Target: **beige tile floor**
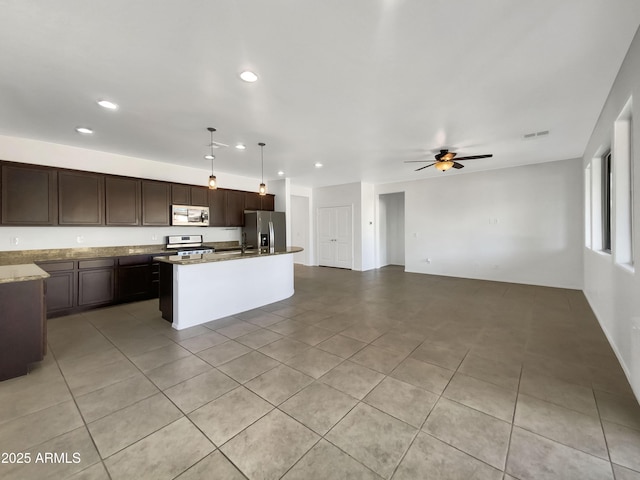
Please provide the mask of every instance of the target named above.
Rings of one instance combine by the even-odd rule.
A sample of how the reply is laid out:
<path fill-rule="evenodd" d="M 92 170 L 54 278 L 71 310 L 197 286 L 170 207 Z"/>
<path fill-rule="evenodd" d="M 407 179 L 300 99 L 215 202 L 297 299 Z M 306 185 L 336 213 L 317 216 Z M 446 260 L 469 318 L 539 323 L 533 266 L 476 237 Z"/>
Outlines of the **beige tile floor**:
<path fill-rule="evenodd" d="M 0 463 L 0 479 L 72 478 L 77 479 L 381 479 L 640 479 L 640 409 L 617 361 L 582 293 L 577 291 L 403 273 L 398 266 L 365 273 L 323 268 L 296 267 L 296 294 L 286 301 L 182 331 L 174 331 L 157 313 L 157 301 L 134 303 L 51 320 L 49 324 L 49 354 L 29 375 L 0 383 L 0 452 L 29 453 L 31 464 Z M 59 453 L 55 462 L 35 462 L 46 453 Z"/>

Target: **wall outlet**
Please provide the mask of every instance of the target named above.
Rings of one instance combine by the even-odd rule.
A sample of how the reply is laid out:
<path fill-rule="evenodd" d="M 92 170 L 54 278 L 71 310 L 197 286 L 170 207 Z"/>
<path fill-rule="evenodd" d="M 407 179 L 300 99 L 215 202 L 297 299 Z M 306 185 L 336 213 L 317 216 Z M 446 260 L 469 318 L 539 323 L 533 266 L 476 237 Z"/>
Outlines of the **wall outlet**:
<path fill-rule="evenodd" d="M 158 236 L 157 234 L 153 234 L 151 237 L 152 242 L 153 241 L 157 241 L 158 240 Z"/>
<path fill-rule="evenodd" d="M 76 237 L 76 241 L 79 245 L 80 244 L 84 243 L 85 239 L 83 235 L 79 235 Z"/>
<path fill-rule="evenodd" d="M 13 245 L 18 245 L 20 242 L 20 238 L 18 237 L 11 237 L 10 240 L 10 244 Z"/>
<path fill-rule="evenodd" d="M 432 260 L 430 259 L 432 258 L 426 258 L 426 263 L 430 264 Z"/>

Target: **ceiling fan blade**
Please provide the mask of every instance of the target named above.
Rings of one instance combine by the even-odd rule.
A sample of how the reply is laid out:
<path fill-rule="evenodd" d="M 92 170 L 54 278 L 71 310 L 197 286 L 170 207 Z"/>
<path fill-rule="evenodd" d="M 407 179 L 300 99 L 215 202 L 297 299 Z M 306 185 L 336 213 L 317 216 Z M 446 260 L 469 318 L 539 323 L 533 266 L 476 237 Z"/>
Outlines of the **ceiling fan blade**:
<path fill-rule="evenodd" d="M 427 165 L 417 169 L 414 171 L 419 171 L 431 166 L 435 164 L 436 163 L 432 163 L 432 164 Z"/>
<path fill-rule="evenodd" d="M 452 168 L 459 169 L 464 168 L 464 165 L 460 164 L 461 163 L 454 162 L 452 166 Z"/>
<path fill-rule="evenodd" d="M 463 160 L 478 159 L 485 158 L 489 158 L 493 156 L 492 154 L 489 154 L 485 155 L 479 155 L 463 157 L 460 157 L 456 159 L 458 161 Z"/>

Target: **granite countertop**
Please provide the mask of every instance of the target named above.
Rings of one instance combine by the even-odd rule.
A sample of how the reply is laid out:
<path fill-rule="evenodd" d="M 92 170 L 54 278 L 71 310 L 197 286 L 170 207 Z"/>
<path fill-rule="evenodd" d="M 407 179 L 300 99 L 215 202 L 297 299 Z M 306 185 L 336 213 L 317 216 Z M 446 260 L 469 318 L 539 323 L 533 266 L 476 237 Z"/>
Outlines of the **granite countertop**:
<path fill-rule="evenodd" d="M 50 275 L 39 267 L 33 264 L 21 264 L 17 265 L 10 265 L 0 266 L 0 284 L 5 283 L 11 283 L 24 281 L 37 280 L 48 278 Z"/>
<path fill-rule="evenodd" d="M 240 251 L 219 251 L 215 253 L 197 255 L 179 256 L 172 256 L 156 257 L 154 260 L 165 263 L 179 265 L 189 265 L 224 261 L 244 259 L 296 253 L 303 251 L 304 248 L 292 246 L 284 250 L 271 253 L 265 251 L 255 250 L 249 250 L 244 253 Z"/>
<path fill-rule="evenodd" d="M 153 245 L 124 246 L 110 247 L 93 247 L 37 250 L 5 251 L 0 251 L 0 265 L 20 265 L 48 261 L 85 259 L 105 257 L 113 257 L 135 255 L 165 255 L 171 252 L 165 248 L 165 244 L 157 244 Z M 239 241 L 227 241 L 225 242 L 208 242 L 203 245 L 212 247 L 217 250 L 240 249 Z"/>

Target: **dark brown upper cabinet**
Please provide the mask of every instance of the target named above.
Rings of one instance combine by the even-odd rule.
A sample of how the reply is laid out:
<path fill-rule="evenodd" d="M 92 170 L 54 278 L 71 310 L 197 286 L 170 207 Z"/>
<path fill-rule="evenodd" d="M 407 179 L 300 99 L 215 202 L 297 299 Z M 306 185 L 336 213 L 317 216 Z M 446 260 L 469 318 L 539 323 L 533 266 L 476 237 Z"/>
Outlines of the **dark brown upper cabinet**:
<path fill-rule="evenodd" d="M 209 189 L 206 187 L 190 186 L 190 201 L 189 205 L 198 206 L 208 206 L 208 193 Z"/>
<path fill-rule="evenodd" d="M 155 226 L 159 226 L 170 225 L 171 184 L 163 182 L 147 180 L 141 181 L 142 195 L 142 225 Z"/>
<path fill-rule="evenodd" d="M 261 210 L 261 196 L 256 192 L 245 192 L 245 205 L 244 210 Z"/>
<path fill-rule="evenodd" d="M 270 194 L 261 197 L 261 210 L 270 211 L 274 211 L 275 209 L 275 196 Z"/>
<path fill-rule="evenodd" d="M 171 184 L 171 203 L 177 205 L 191 205 L 190 189 L 190 185 L 175 184 Z"/>
<path fill-rule="evenodd" d="M 213 190 L 208 190 L 209 204 L 209 210 L 210 208 L 209 216 L 210 226 L 219 227 L 223 227 L 227 226 L 227 190 L 221 189 L 217 189 Z"/>
<path fill-rule="evenodd" d="M 226 222 L 227 226 L 244 226 L 245 194 L 250 192 L 246 192 L 233 190 L 227 190 L 227 201 Z"/>
<path fill-rule="evenodd" d="M 104 175 L 77 171 L 67 171 L 59 170 L 58 175 L 58 224 L 63 225 L 104 225 Z"/>
<path fill-rule="evenodd" d="M 105 183 L 106 225 L 127 226 L 133 226 L 140 225 L 141 197 L 141 181 L 133 178 L 118 177 L 106 176 Z"/>
<path fill-rule="evenodd" d="M 40 168 L 33 166 L 16 166 L 12 164 L 2 164 L 0 172 L 1 180 L 1 224 L 6 225 L 57 225 L 57 173 L 55 169 Z"/>

